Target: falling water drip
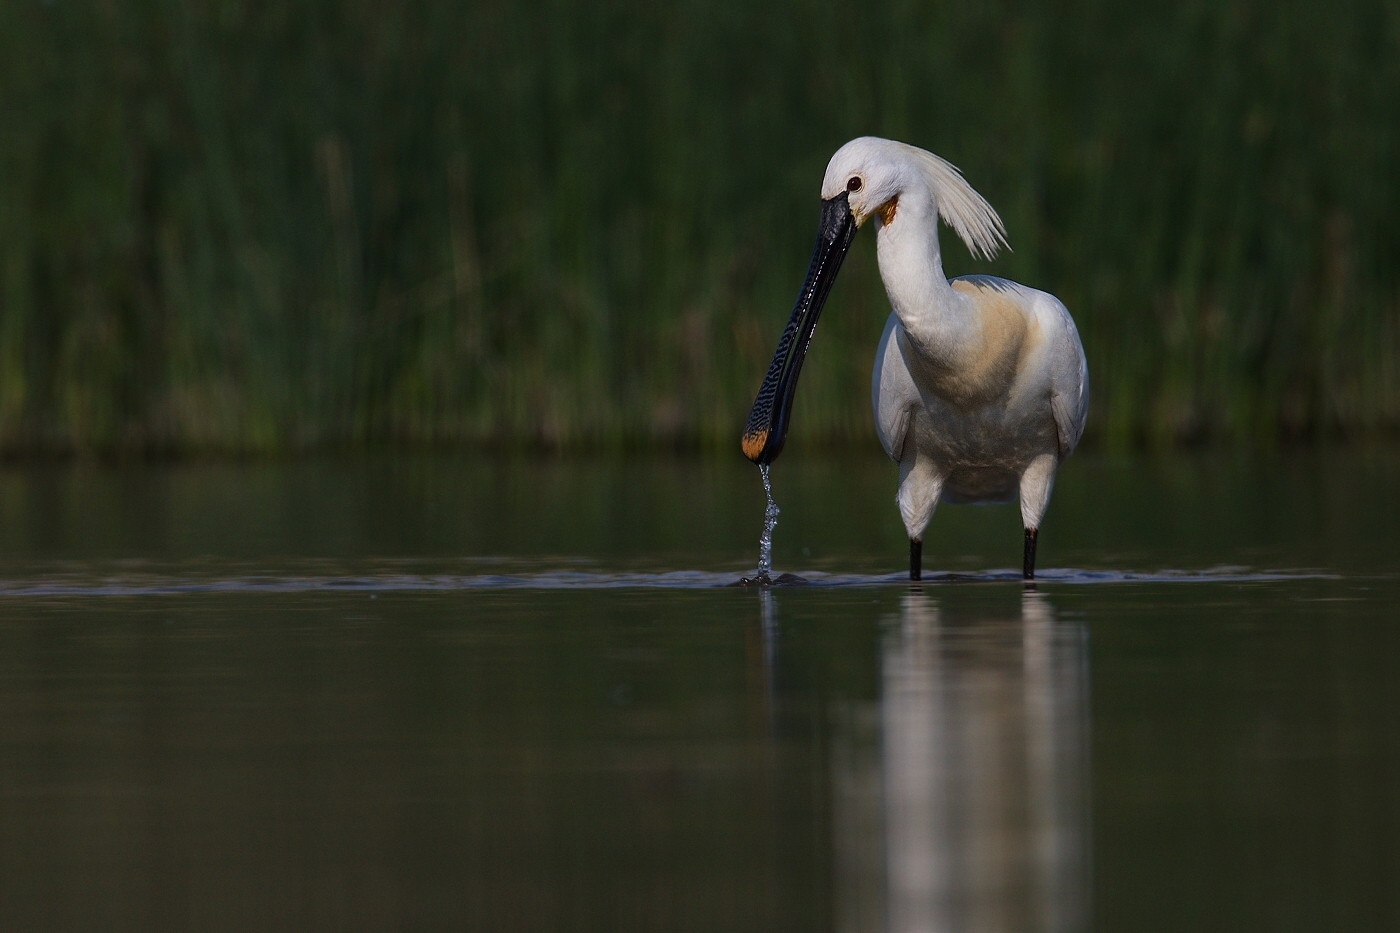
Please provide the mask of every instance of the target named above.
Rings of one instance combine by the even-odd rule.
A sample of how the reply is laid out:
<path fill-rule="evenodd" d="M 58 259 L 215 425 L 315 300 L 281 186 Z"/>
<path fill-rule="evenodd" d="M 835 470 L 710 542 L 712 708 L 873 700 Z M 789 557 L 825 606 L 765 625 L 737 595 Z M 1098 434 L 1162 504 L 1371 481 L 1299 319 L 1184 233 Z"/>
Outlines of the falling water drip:
<path fill-rule="evenodd" d="M 767 500 L 764 528 L 760 541 L 760 554 L 758 568 L 758 581 L 767 584 L 771 581 L 772 561 L 772 535 L 780 511 L 773 498 L 769 473 L 769 465 L 763 464 L 760 469 Z"/>

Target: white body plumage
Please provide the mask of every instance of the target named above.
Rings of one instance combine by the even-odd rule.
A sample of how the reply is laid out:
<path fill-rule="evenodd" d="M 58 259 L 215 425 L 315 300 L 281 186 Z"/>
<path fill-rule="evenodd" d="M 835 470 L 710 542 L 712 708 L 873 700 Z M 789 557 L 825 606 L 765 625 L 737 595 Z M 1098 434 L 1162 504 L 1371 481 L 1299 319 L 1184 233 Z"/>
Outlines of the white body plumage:
<path fill-rule="evenodd" d="M 976 254 L 990 256 L 1005 242 L 997 215 L 952 166 L 922 150 L 887 140 L 861 137 L 841 148 L 831 159 L 823 186 L 823 199 L 846 191 L 856 223 L 875 217 L 879 269 L 893 309 L 880 340 L 872 380 L 873 407 L 880 440 L 888 455 L 901 465 L 897 500 L 910 540 L 919 542 L 938 502 L 1002 502 L 1019 496 L 1024 527 L 1033 534 L 1040 526 L 1059 463 L 1072 452 L 1082 434 L 1088 407 L 1088 368 L 1075 325 L 1064 305 L 1052 295 L 991 276 L 967 276 L 949 281 L 944 274 L 937 230 L 941 215 Z"/>

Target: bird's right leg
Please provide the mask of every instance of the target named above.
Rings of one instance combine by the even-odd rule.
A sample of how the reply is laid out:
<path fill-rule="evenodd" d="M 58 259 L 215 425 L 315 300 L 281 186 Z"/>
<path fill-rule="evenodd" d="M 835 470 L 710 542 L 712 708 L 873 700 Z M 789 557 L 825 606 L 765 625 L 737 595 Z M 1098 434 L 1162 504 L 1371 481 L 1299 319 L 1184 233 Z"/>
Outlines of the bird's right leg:
<path fill-rule="evenodd" d="M 943 479 L 927 456 L 920 456 L 911 438 L 906 444 L 904 454 L 900 462 L 900 484 L 896 498 L 910 541 L 910 580 L 921 580 L 922 537 L 939 500 Z"/>
<path fill-rule="evenodd" d="M 1035 562 L 1039 526 L 1049 501 L 1058 462 L 1054 455 L 1046 454 L 1035 458 L 1023 474 L 1020 481 L 1020 502 L 1024 529 L 1023 562 L 1023 579 L 1031 586 L 1035 578 Z"/>

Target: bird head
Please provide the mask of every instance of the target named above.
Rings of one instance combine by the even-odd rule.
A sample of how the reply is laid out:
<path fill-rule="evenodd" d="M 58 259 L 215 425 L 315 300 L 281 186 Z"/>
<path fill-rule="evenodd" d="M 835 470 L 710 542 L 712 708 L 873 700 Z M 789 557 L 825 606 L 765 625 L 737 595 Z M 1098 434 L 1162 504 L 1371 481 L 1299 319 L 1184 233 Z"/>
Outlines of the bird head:
<path fill-rule="evenodd" d="M 858 227 L 874 215 L 886 226 L 893 221 L 902 195 L 908 192 L 931 204 L 934 214 L 950 226 L 976 258 L 991 259 L 1006 245 L 1004 226 L 993 207 L 966 182 L 958 168 L 935 154 L 904 143 L 873 137 L 859 137 L 842 146 L 829 161 L 821 190 L 824 202 L 845 192 L 851 216 Z"/>
<path fill-rule="evenodd" d="M 822 185 L 821 196 L 824 201 L 831 201 L 845 194 L 847 206 L 855 225 L 859 228 L 873 215 L 891 220 L 901 193 L 918 179 L 917 167 L 904 151 L 913 148 L 892 141 L 871 137 L 861 137 L 842 146 L 830 159 Z"/>

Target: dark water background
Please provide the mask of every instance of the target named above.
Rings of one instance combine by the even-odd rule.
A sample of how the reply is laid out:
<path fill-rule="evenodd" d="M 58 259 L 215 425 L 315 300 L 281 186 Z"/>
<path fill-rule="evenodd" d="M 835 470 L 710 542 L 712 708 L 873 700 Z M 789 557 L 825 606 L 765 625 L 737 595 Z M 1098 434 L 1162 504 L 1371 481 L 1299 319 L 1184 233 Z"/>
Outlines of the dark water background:
<path fill-rule="evenodd" d="M 753 569 L 763 509 L 757 473 L 741 461 L 684 459 L 562 460 L 429 456 L 247 463 L 10 466 L 0 472 L 0 928 L 39 930 L 1390 930 L 1400 922 L 1400 642 L 1393 538 L 1400 502 L 1400 451 L 1379 449 L 1145 459 L 1078 456 L 1063 471 L 1040 542 L 1045 583 L 1030 595 L 1014 579 L 1021 543 L 1016 507 L 943 507 L 929 531 L 924 566 L 943 575 L 917 590 L 897 581 L 906 546 L 893 501 L 894 467 L 878 458 L 791 453 L 775 468 L 776 568 L 839 584 L 760 592 L 714 586 Z"/>

